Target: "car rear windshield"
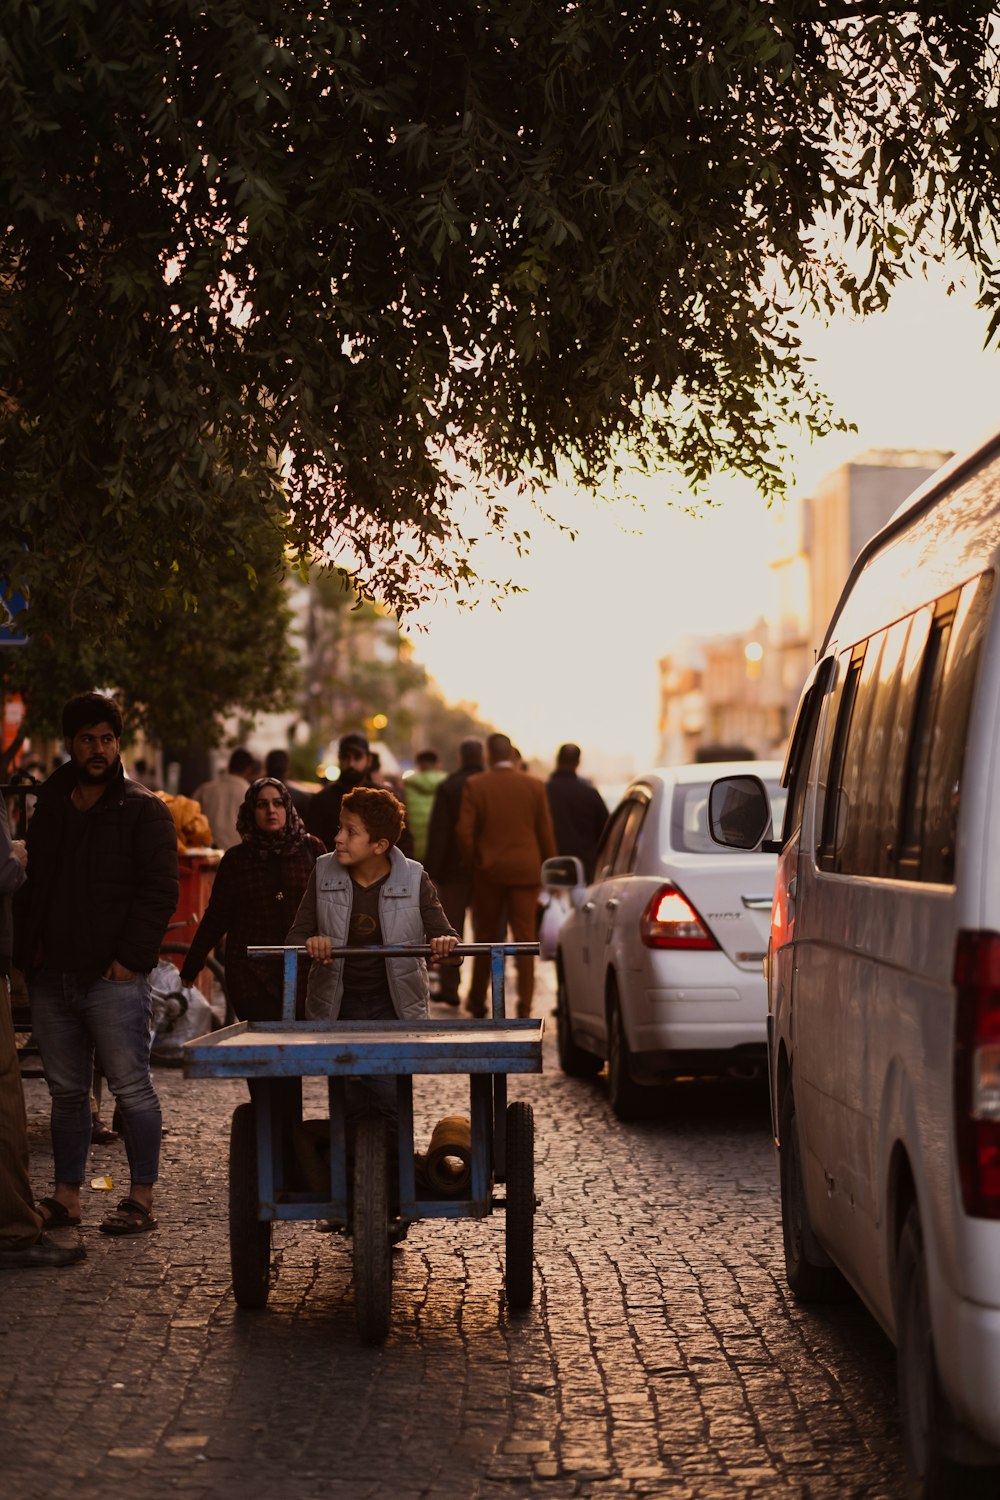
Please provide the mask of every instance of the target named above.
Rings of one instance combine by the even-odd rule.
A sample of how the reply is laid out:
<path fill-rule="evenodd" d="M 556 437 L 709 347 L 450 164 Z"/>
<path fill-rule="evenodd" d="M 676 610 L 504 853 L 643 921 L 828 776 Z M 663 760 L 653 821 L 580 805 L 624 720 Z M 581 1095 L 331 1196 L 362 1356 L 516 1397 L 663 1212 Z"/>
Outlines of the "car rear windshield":
<path fill-rule="evenodd" d="M 674 789 L 671 810 L 671 845 L 675 850 L 693 853 L 722 853 L 731 852 L 713 840 L 708 827 L 708 800 L 711 781 L 678 785 Z M 765 780 L 772 812 L 772 830 L 780 830 L 782 826 L 786 791 L 775 781 Z"/>

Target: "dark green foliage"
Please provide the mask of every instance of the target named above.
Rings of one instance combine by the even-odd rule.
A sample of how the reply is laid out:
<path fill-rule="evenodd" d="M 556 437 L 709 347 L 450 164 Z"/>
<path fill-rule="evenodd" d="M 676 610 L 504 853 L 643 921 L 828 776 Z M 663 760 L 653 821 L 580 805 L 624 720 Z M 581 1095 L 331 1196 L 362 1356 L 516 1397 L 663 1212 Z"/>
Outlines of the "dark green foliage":
<path fill-rule="evenodd" d="M 0 570 L 32 589 L 33 628 L 90 631 L 148 617 L 192 588 L 219 555 L 240 556 L 253 517 L 281 509 L 293 547 L 305 551 L 329 536 L 356 549 L 360 580 L 394 606 L 419 598 L 430 579 L 459 582 L 470 569 L 452 509 L 457 491 L 479 490 L 489 525 L 504 524 L 503 487 L 570 474 L 593 485 L 629 451 L 641 465 L 673 464 L 693 482 L 725 466 L 772 490 L 781 483 L 780 427 L 790 419 L 821 435 L 831 421 L 799 355 L 795 319 L 805 309 L 881 307 L 896 279 L 945 245 L 974 262 L 987 304 L 997 306 L 998 270 L 991 259 L 997 180 L 996 40 L 986 6 L 763 0 L 685 0 L 672 6 L 604 0 L 422 0 L 421 5 L 254 0 L 7 0 L 0 23 L 0 499 L 6 524 Z"/>
<path fill-rule="evenodd" d="M 206 562 L 192 582 L 197 594 L 196 606 L 176 599 L 165 603 L 155 621 L 144 618 L 120 631 L 95 616 L 90 629 L 80 626 L 65 636 L 32 635 L 28 645 L 2 653 L 7 688 L 23 691 L 29 702 L 27 730 L 34 736 L 60 740 L 61 709 L 69 695 L 94 688 L 113 692 L 123 707 L 129 737 L 141 729 L 156 745 L 216 745 L 221 738 L 222 718 L 238 709 L 249 715 L 288 708 L 294 700 L 297 677 L 294 653 L 288 641 L 289 608 L 287 603 L 280 535 L 274 527 L 258 523 L 256 531 L 242 536 L 246 559 L 223 555 L 210 567 Z M 247 566 L 252 567 L 256 588 L 248 588 Z"/>

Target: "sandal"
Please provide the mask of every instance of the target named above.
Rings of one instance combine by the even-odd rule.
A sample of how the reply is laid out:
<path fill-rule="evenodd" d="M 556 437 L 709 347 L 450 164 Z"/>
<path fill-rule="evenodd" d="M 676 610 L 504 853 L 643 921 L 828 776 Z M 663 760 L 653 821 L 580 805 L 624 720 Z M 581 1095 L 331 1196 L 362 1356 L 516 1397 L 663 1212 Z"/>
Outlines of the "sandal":
<path fill-rule="evenodd" d="M 156 1229 L 158 1222 L 152 1213 L 134 1199 L 126 1197 L 121 1200 L 115 1209 L 108 1212 L 99 1227 L 100 1232 L 117 1236 L 134 1235 Z"/>
<path fill-rule="evenodd" d="M 78 1227 L 82 1224 L 80 1216 L 71 1214 L 61 1202 L 51 1197 L 45 1197 L 37 1201 L 36 1208 L 44 1211 L 43 1218 L 43 1231 L 73 1227 Z"/>

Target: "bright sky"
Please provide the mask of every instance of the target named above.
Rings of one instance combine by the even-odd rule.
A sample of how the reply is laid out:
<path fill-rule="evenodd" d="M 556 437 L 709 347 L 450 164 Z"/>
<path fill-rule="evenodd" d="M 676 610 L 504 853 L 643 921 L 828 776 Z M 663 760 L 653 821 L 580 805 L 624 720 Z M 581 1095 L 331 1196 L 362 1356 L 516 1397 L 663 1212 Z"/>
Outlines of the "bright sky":
<path fill-rule="evenodd" d="M 674 487 L 669 475 L 648 487 L 645 515 L 566 493 L 551 505 L 581 533 L 574 543 L 536 517 L 527 520 L 533 547 L 525 560 L 489 541 L 475 550 L 474 565 L 484 573 L 513 578 L 527 591 L 494 607 L 485 599 L 465 611 L 444 600 L 421 612 L 422 630 L 410 630 L 416 652 L 450 701 L 471 701 L 544 770 L 560 741 L 577 740 L 595 779 L 624 780 L 656 759 L 657 660 L 687 634 L 718 634 L 750 626 L 766 606 L 773 539 L 769 513 L 749 485 L 733 479 L 714 489 L 719 506 L 694 519 L 664 503 Z M 982 351 L 987 316 L 975 309 L 971 291 L 947 297 L 942 277 L 901 286 L 884 315 L 860 323 L 842 317 L 828 328 L 815 327 L 807 341 L 819 384 L 858 431 L 798 450 L 796 493 L 808 494 L 823 475 L 872 446 L 964 450 L 1000 425 L 997 404 L 1000 353 Z"/>

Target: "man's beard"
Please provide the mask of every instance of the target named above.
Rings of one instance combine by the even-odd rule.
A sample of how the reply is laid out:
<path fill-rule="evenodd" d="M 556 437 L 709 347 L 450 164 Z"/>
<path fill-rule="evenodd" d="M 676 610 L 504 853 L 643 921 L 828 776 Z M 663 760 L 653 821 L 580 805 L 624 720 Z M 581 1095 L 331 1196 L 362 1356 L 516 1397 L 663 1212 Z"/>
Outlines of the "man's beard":
<path fill-rule="evenodd" d="M 367 774 L 367 770 L 358 770 L 354 768 L 345 768 L 340 772 L 339 783 L 345 790 L 351 790 L 360 785 L 364 780 Z"/>
<path fill-rule="evenodd" d="M 86 786 L 106 785 L 113 777 L 117 769 L 120 757 L 116 755 L 106 767 L 100 771 L 91 770 L 88 765 L 76 766 L 78 782 Z"/>

